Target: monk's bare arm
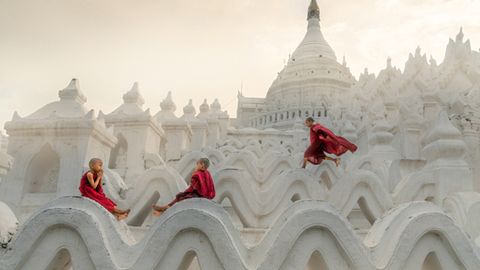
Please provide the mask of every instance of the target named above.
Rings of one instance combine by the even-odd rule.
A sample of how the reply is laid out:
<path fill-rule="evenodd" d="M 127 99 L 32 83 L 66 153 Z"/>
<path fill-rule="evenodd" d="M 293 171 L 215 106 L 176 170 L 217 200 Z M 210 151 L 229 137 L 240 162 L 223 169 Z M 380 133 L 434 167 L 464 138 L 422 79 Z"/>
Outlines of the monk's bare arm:
<path fill-rule="evenodd" d="M 101 177 L 102 176 L 96 177 L 98 178 L 94 180 L 93 178 L 93 174 L 90 172 L 87 173 L 87 178 L 91 186 L 92 186 L 95 190 L 98 185 L 100 181 Z"/>

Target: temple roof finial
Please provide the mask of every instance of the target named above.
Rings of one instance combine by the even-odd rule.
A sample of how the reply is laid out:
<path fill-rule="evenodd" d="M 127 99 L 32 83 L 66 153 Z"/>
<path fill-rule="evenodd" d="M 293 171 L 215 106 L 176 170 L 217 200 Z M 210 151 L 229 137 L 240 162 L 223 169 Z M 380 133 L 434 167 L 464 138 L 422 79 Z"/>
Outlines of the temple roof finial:
<path fill-rule="evenodd" d="M 309 6 L 308 11 L 307 20 L 309 20 L 313 18 L 320 20 L 320 14 L 319 7 L 316 1 L 317 0 L 311 0 L 311 2 Z"/>
<path fill-rule="evenodd" d="M 456 37 L 456 41 L 459 42 L 463 42 L 464 35 L 463 31 L 463 27 L 461 27 L 459 32 Z"/>
<path fill-rule="evenodd" d="M 74 77 L 65 89 L 59 91 L 59 96 L 61 100 L 75 100 L 81 104 L 87 103 L 86 102 L 86 98 L 81 91 L 80 88 L 78 79 L 75 78 Z"/>
<path fill-rule="evenodd" d="M 418 57 L 416 56 L 421 56 L 421 49 L 419 45 L 418 45 L 415 52 L 415 56 Z"/>

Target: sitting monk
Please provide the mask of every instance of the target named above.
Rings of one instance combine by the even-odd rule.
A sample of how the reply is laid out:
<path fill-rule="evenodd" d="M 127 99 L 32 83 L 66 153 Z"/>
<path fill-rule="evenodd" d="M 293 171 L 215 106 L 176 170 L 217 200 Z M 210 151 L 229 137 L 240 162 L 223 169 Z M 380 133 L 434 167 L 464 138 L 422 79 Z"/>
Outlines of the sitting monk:
<path fill-rule="evenodd" d="M 121 220 L 127 218 L 130 211 L 130 209 L 124 210 L 117 208 L 116 203 L 109 199 L 105 194 L 102 187 L 103 173 L 103 160 L 96 158 L 92 158 L 89 162 L 89 166 L 90 170 L 84 173 L 80 181 L 80 185 L 79 189 L 82 196 L 86 197 L 95 201 L 101 205 L 114 215 L 118 219 L 116 220 Z"/>
<path fill-rule="evenodd" d="M 190 186 L 183 192 L 178 193 L 173 201 L 168 204 L 164 206 L 153 205 L 153 214 L 158 216 L 162 214 L 163 212 L 176 203 L 183 200 L 193 198 L 200 198 L 213 199 L 215 196 L 215 191 L 214 182 L 212 177 L 209 171 L 207 170 L 211 162 L 206 158 L 200 158 L 196 163 L 196 168 L 192 175 L 191 180 Z"/>

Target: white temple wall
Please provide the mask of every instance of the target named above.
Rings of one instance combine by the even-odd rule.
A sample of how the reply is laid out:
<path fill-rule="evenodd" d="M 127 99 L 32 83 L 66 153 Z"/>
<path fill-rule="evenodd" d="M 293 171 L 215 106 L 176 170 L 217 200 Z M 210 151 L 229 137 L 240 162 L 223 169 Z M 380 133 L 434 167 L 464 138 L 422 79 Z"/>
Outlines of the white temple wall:
<path fill-rule="evenodd" d="M 124 126 L 120 125 L 115 127 L 115 134 L 119 139 L 119 144 L 122 140 L 126 140 L 127 145 L 126 148 L 117 144 L 117 146 L 112 150 L 111 161 L 105 164 L 111 164 L 114 169 L 123 177 L 128 185 L 133 185 L 137 176 L 144 172 L 146 164 L 145 156 L 151 155 L 156 155 L 160 158 L 161 137 L 156 131 L 147 126 L 143 125 Z"/>
<path fill-rule="evenodd" d="M 192 132 L 191 146 L 190 150 L 199 150 L 206 146 L 207 142 L 208 128 L 206 123 L 190 123 L 191 128 Z"/>
<path fill-rule="evenodd" d="M 191 130 L 186 123 L 162 123 L 162 126 L 165 132 L 166 140 L 166 146 L 165 152 L 166 150 L 165 156 L 166 155 L 165 161 L 175 160 L 179 160 L 181 157 L 189 147 L 191 142 Z"/>
<path fill-rule="evenodd" d="M 209 119 L 207 120 L 208 126 L 207 145 L 212 146 L 214 146 L 219 142 L 220 138 L 220 124 L 218 120 L 216 119 Z"/>

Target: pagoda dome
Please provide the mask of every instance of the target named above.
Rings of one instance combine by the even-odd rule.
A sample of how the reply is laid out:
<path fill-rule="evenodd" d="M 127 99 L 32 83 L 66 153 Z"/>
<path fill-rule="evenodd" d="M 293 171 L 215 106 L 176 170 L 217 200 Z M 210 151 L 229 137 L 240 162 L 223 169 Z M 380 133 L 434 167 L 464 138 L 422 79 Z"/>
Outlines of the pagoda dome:
<path fill-rule="evenodd" d="M 334 51 L 325 39 L 322 33 L 320 25 L 320 13 L 316 0 L 312 0 L 309 7 L 307 16 L 308 24 L 307 32 L 303 40 L 290 57 L 286 65 L 273 82 L 267 93 L 266 99 L 267 107 L 271 110 L 273 108 L 292 107 L 292 105 L 301 106 L 307 101 L 311 102 L 313 98 L 319 98 L 323 95 L 330 95 L 332 91 L 336 92 L 350 89 L 355 80 L 345 63 L 341 64 L 337 62 L 337 58 Z M 315 100 L 318 104 L 321 100 Z"/>

